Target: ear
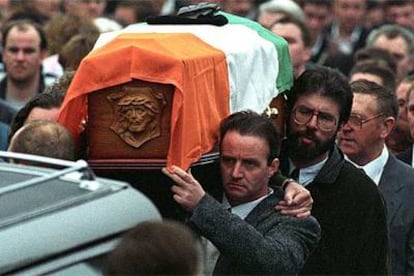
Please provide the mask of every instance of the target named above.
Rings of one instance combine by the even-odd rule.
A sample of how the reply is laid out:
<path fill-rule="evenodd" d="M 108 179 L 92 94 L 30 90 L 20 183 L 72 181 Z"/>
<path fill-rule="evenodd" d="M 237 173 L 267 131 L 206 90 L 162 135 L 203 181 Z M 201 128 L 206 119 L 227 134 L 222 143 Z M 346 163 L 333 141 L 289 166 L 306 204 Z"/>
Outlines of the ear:
<path fill-rule="evenodd" d="M 390 116 L 388 117 L 386 117 L 383 122 L 383 127 L 381 133 L 381 138 L 386 139 L 384 138 L 388 137 L 392 130 L 393 130 L 396 123 L 396 119 L 394 117 Z"/>
<path fill-rule="evenodd" d="M 268 177 L 270 178 L 278 171 L 279 167 L 279 165 L 280 163 L 278 158 L 275 158 L 269 166 L 269 168 Z"/>

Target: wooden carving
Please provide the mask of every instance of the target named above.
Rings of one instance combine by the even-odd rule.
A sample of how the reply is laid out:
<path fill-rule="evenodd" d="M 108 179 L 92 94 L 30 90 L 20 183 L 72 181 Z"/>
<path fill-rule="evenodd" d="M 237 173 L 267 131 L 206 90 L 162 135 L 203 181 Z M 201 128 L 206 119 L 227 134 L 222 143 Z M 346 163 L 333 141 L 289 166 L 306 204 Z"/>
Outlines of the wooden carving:
<path fill-rule="evenodd" d="M 113 121 L 110 127 L 124 142 L 135 148 L 138 148 L 146 142 L 160 136 L 161 126 L 161 118 L 163 109 L 166 104 L 166 100 L 162 92 L 154 91 L 150 88 L 141 88 L 123 87 L 122 91 L 110 94 L 107 98 L 111 103 L 113 111 Z"/>

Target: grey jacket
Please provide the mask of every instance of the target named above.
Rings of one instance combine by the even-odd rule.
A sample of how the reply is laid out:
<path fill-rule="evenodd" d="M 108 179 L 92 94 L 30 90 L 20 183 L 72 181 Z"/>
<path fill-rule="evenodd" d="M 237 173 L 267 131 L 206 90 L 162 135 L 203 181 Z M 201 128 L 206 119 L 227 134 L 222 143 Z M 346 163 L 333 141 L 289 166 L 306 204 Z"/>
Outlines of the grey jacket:
<path fill-rule="evenodd" d="M 396 158 L 390 152 L 390 154 L 379 182 L 379 188 L 386 202 L 388 212 L 387 217 L 389 228 L 391 247 L 391 252 L 392 274 L 397 275 L 401 275 L 414 274 L 414 186 L 414 169 Z"/>
<path fill-rule="evenodd" d="M 218 202 L 214 198 L 207 194 L 202 198 L 193 213 L 189 221 L 198 232 L 213 243 L 221 253 L 213 273 L 219 275 L 242 274 L 291 274 L 299 272 L 312 251 L 317 245 L 320 238 L 320 227 L 315 218 L 311 217 L 300 219 L 282 215 L 274 210 L 275 204 L 283 198 L 283 191 L 275 189 L 275 192 L 260 203 L 249 213 L 245 220 L 229 212 Z"/>

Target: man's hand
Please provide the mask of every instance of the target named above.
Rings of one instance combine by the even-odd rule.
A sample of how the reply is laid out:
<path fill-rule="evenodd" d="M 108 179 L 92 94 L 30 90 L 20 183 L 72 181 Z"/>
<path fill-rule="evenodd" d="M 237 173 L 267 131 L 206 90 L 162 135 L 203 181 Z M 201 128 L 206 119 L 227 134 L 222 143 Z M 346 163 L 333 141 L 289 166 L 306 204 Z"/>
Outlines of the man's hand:
<path fill-rule="evenodd" d="M 205 194 L 205 192 L 202 187 L 199 183 L 192 175 L 190 170 L 187 172 L 176 166 L 172 166 L 171 172 L 166 168 L 162 168 L 162 172 L 171 178 L 176 184 L 172 186 L 171 190 L 174 194 L 173 197 L 176 202 L 182 207 L 188 211 L 193 211 L 196 206 L 200 200 Z"/>
<path fill-rule="evenodd" d="M 286 215 L 302 218 L 310 216 L 313 200 L 308 190 L 298 183 L 293 181 L 288 183 L 285 189 L 285 193 L 284 200 L 279 202 L 275 209 Z"/>

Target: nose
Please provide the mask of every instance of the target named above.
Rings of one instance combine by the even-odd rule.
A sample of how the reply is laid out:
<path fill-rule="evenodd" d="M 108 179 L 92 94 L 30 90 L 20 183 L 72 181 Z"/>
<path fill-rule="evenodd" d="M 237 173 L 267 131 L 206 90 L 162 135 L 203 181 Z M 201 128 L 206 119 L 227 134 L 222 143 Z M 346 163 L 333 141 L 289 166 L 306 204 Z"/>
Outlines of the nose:
<path fill-rule="evenodd" d="M 25 55 L 23 51 L 19 50 L 16 54 L 16 59 L 20 60 L 24 59 Z"/>
<path fill-rule="evenodd" d="M 243 177 L 241 162 L 237 161 L 239 162 L 236 162 L 233 168 L 231 176 L 233 177 L 231 178 L 238 179 Z"/>
<path fill-rule="evenodd" d="M 318 126 L 318 114 L 316 113 L 314 113 L 311 118 L 307 124 L 308 127 L 315 128 L 315 130 Z"/>

